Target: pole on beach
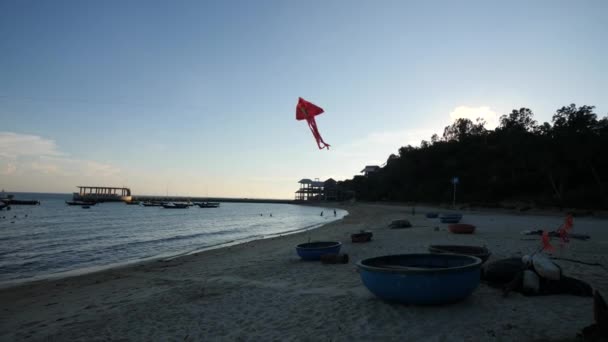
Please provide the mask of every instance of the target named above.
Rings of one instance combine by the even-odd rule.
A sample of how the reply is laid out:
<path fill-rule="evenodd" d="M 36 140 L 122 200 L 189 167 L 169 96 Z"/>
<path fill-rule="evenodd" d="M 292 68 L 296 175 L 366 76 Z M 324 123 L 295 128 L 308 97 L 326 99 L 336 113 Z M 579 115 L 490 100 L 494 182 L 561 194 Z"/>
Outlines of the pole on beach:
<path fill-rule="evenodd" d="M 453 185 L 453 206 L 454 210 L 456 206 L 456 187 L 459 182 L 459 178 L 457 177 L 453 177 L 452 181 Z"/>

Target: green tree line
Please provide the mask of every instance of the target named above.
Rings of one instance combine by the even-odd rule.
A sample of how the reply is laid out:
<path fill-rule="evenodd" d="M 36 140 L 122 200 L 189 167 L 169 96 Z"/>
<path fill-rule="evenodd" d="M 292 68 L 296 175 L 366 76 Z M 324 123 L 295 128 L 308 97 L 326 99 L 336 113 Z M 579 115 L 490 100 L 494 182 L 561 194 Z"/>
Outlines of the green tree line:
<path fill-rule="evenodd" d="M 608 152 L 608 117 L 598 119 L 593 106 L 579 106 L 572 104 L 558 109 L 552 117 L 551 123 L 538 124 L 529 108 L 522 108 L 501 116 L 499 126 L 494 130 L 485 129 L 485 121 L 478 119 L 475 123 L 468 119 L 459 119 L 445 128 L 441 137 L 434 133 L 429 141 L 422 141 L 420 147 L 406 146 L 399 148 L 398 155 L 392 154 L 380 170 L 367 176 L 358 176 L 339 183 L 341 189 L 354 191 L 358 200 L 378 201 L 452 202 L 452 177 L 457 176 L 460 181 L 457 188 L 459 201 L 470 203 L 498 203 L 512 201 L 525 201 L 535 205 L 588 208 L 608 208 Z"/>

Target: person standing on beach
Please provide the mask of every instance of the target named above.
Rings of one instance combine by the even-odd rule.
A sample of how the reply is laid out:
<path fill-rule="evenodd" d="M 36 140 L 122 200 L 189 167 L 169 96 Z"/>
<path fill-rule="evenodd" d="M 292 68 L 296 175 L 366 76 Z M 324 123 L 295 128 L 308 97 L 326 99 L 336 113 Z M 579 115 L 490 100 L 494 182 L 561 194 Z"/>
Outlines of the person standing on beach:
<path fill-rule="evenodd" d="M 337 215 L 335 208 L 333 211 L 334 215 L 335 218 Z"/>
<path fill-rule="evenodd" d="M 323 210 L 320 214 L 320 216 L 323 216 Z"/>

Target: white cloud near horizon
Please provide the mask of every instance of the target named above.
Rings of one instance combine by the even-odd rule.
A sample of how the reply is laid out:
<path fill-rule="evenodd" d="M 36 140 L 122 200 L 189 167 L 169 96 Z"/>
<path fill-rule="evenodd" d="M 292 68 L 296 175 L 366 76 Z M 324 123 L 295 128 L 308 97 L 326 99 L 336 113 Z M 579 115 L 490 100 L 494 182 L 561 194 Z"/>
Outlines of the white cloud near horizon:
<path fill-rule="evenodd" d="M 485 129 L 494 129 L 498 126 L 499 118 L 498 114 L 494 111 L 488 106 L 473 107 L 465 106 L 457 106 L 450 114 L 451 123 L 460 118 L 464 118 L 469 119 L 475 123 L 478 118 L 482 118 L 486 122 Z"/>
<path fill-rule="evenodd" d="M 64 156 L 65 154 L 59 151 L 54 141 L 34 135 L 14 133 L 12 132 L 0 132 L 0 158 L 16 159 L 17 157 L 24 156 Z"/>
<path fill-rule="evenodd" d="M 109 184 L 120 180 L 121 170 L 113 165 L 96 161 L 74 158 L 59 149 L 55 141 L 36 135 L 24 134 L 9 132 L 0 132 L 0 175 L 7 176 L 4 180 L 10 184 L 2 184 L 3 187 L 16 187 L 20 189 L 29 189 L 34 183 L 38 186 L 42 183 L 53 189 L 64 189 L 69 187 L 68 182 L 84 182 L 91 181 L 98 185 L 101 179 Z"/>

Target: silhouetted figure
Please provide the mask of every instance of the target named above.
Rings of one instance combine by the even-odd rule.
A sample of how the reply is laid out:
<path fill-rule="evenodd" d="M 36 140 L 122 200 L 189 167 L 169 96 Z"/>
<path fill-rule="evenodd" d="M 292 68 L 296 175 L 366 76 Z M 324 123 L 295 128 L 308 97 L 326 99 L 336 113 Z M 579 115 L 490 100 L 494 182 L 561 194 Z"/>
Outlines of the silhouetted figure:
<path fill-rule="evenodd" d="M 271 212 L 269 216 L 272 217 L 273 216 Z"/>
<path fill-rule="evenodd" d="M 335 208 L 333 211 L 334 215 L 335 218 L 337 215 Z"/>
<path fill-rule="evenodd" d="M 323 216 L 324 212 L 322 211 L 320 214 L 320 216 Z"/>

